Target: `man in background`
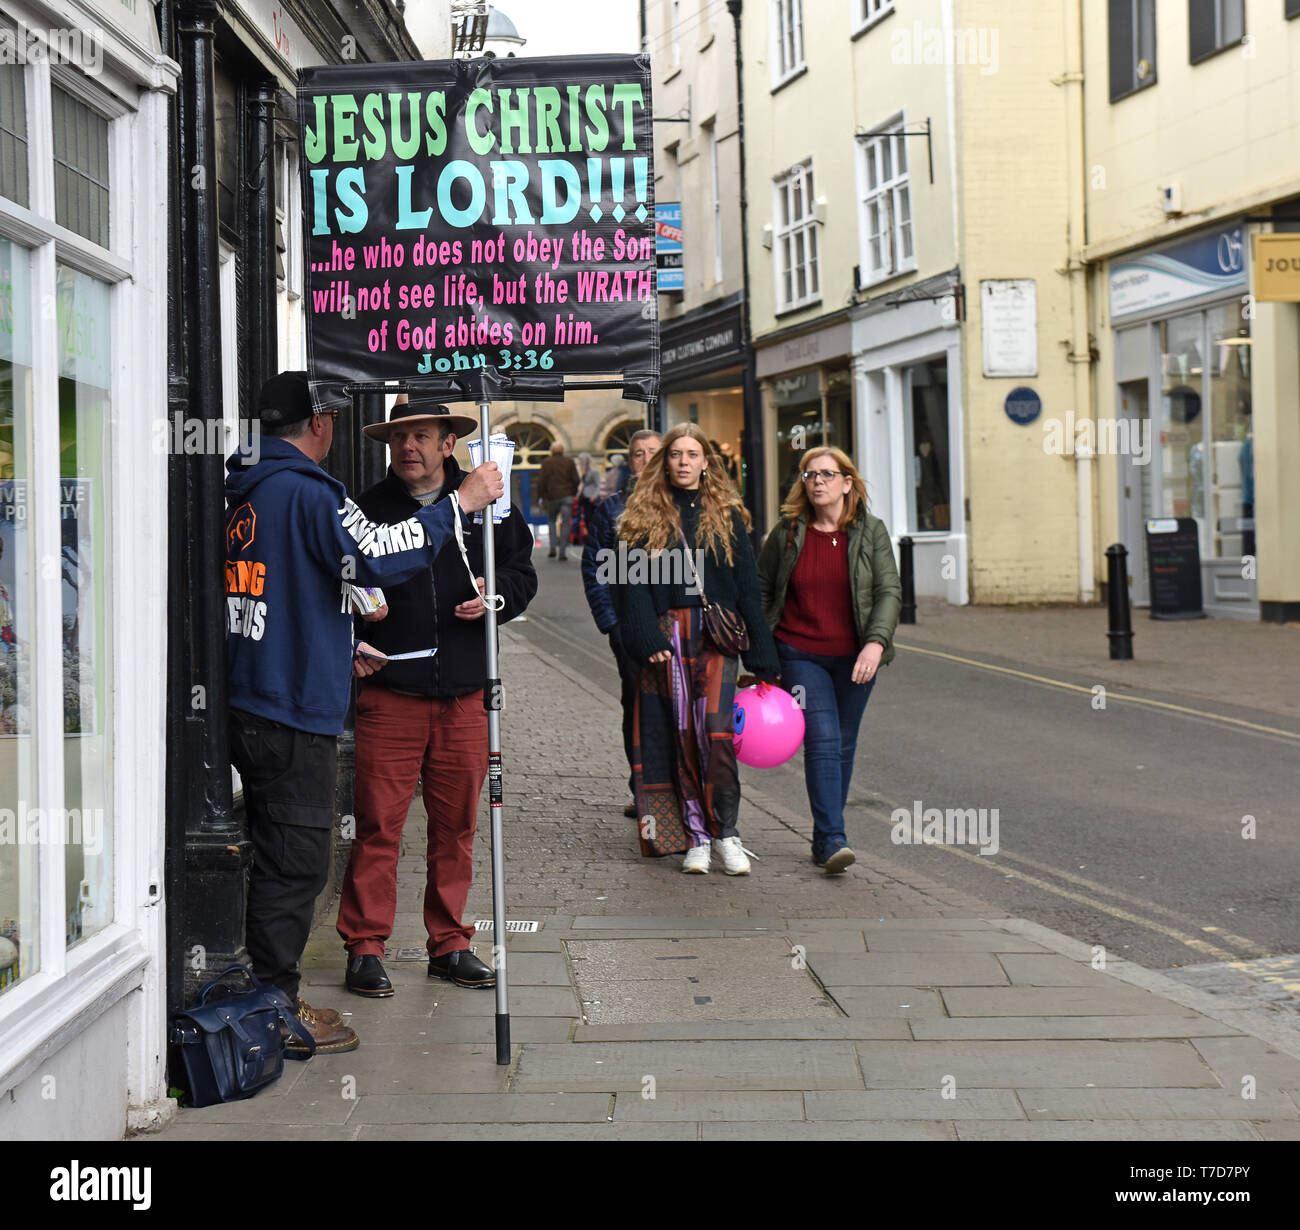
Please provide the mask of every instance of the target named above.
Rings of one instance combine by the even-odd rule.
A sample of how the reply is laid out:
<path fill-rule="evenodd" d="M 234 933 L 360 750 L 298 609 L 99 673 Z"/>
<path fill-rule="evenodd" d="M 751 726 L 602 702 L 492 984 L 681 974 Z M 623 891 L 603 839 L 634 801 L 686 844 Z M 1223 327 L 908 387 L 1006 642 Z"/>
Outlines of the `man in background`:
<path fill-rule="evenodd" d="M 557 545 L 559 561 L 567 559 L 567 549 L 571 528 L 574 501 L 581 485 L 581 479 L 576 465 L 571 458 L 566 457 L 563 442 L 555 441 L 551 446 L 551 455 L 542 463 L 538 473 L 538 495 L 547 518 L 549 543 L 548 558 L 557 558 Z M 562 523 L 557 531 L 557 521 Z"/>

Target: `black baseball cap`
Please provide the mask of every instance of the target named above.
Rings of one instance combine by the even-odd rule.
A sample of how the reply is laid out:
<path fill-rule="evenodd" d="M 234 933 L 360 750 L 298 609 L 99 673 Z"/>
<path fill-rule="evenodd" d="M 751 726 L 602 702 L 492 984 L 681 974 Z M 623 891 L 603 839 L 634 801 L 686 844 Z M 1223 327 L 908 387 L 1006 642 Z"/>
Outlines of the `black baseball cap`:
<path fill-rule="evenodd" d="M 268 428 L 279 428 L 310 417 L 316 412 L 310 392 L 308 371 L 303 370 L 293 370 L 280 373 L 263 383 L 258 399 L 258 414 L 262 426 Z"/>

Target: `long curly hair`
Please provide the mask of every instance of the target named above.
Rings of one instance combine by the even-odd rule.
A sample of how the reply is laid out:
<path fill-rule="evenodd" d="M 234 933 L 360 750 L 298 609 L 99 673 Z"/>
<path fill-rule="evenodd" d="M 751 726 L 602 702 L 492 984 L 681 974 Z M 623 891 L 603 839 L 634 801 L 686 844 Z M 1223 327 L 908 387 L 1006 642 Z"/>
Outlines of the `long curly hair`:
<path fill-rule="evenodd" d="M 820 446 L 807 451 L 801 459 L 798 469 L 798 474 L 780 510 L 781 516 L 791 522 L 803 518 L 811 523 L 816 517 L 802 478 L 803 472 L 819 457 L 831 457 L 837 464 L 839 469 L 851 479 L 851 487 L 845 498 L 843 511 L 838 529 L 847 529 L 856 519 L 860 509 L 867 510 L 868 504 L 865 483 L 850 457 L 842 450 L 833 446 Z"/>
<path fill-rule="evenodd" d="M 699 539 L 694 546 L 706 549 L 729 565 L 733 563 L 732 534 L 732 514 L 739 511 L 747 530 L 752 522 L 738 492 L 705 435 L 696 424 L 688 422 L 677 425 L 664 436 L 660 447 L 639 475 L 618 526 L 619 538 L 631 544 L 655 551 L 677 545 L 682 528 L 679 512 L 672 493 L 673 487 L 666 468 L 667 458 L 673 443 L 688 435 L 700 444 L 707 465 L 700 477 L 701 508 Z"/>

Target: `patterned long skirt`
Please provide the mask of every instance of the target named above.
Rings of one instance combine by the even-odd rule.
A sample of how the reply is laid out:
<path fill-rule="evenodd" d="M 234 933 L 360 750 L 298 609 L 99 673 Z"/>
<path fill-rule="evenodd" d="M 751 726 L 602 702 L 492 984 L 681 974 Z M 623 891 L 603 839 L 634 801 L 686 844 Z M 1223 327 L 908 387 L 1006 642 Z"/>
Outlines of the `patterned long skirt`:
<path fill-rule="evenodd" d="M 737 658 L 721 655 L 704 633 L 700 607 L 670 610 L 659 618 L 660 627 L 673 649 L 670 663 L 650 663 L 641 668 L 634 722 L 633 768 L 639 839 L 643 856 L 655 857 L 677 853 L 716 838 L 735 835 L 740 796 L 738 771 L 733 742 L 733 705 L 738 669 Z"/>

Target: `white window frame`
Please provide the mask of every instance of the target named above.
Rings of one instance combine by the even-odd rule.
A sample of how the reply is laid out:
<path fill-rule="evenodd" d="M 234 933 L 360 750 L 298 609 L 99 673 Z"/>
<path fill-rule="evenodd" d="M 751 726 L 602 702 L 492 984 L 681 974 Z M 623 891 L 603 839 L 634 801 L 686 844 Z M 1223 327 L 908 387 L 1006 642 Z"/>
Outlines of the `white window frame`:
<path fill-rule="evenodd" d="M 772 215 L 774 290 L 777 316 L 796 311 L 821 301 L 820 264 L 820 245 L 814 193 L 815 183 L 811 158 L 790 168 L 773 181 Z M 785 240 L 789 239 L 792 248 L 798 235 L 804 236 L 806 263 L 810 270 L 806 292 L 802 297 L 795 297 L 793 271 L 791 279 L 791 300 L 783 301 L 782 290 L 786 269 L 784 254 Z M 787 197 L 791 199 L 796 182 L 801 186 L 805 210 L 800 216 L 782 222 L 783 216 L 789 217 L 787 210 Z"/>
<path fill-rule="evenodd" d="M 0 197 L 0 235 L 28 249 L 33 360 L 32 393 L 31 548 L 35 558 L 58 558 L 62 538 L 57 508 L 59 482 L 58 341 L 45 309 L 56 300 L 57 265 L 67 265 L 108 285 L 112 363 L 112 439 L 108 454 L 108 534 L 111 679 L 107 722 L 111 765 L 112 921 L 68 949 L 63 846 L 43 845 L 39 852 L 37 915 L 41 967 L 0 995 L 0 1086 L 17 1087 L 104 1013 L 126 999 L 129 1015 L 128 1106 L 163 1097 L 161 1055 L 165 1046 L 162 896 L 165 670 L 139 667 L 166 661 L 166 608 L 167 452 L 156 447 L 158 425 L 167 422 L 166 301 L 168 167 L 164 149 L 170 120 L 164 90 L 175 89 L 176 66 L 112 48 L 108 45 L 101 72 L 92 80 L 76 68 L 39 59 L 24 66 L 27 103 L 29 208 Z M 52 90 L 55 85 L 108 120 L 110 247 L 101 247 L 55 221 Z M 65 808 L 61 648 L 48 630 L 62 622 L 61 576 L 38 569 L 33 579 L 33 733 L 36 751 L 34 807 Z"/>
<path fill-rule="evenodd" d="M 855 37 L 880 22 L 894 12 L 894 0 L 852 0 L 853 25 L 851 33 Z"/>
<path fill-rule="evenodd" d="M 773 91 L 807 70 L 804 51 L 802 9 L 802 0 L 771 0 L 770 38 L 771 48 L 771 82 Z"/>
<path fill-rule="evenodd" d="M 859 288 L 872 285 L 915 270 L 917 266 L 915 215 L 911 193 L 911 163 L 904 133 L 906 122 L 904 114 L 899 113 L 867 135 L 857 138 L 855 159 L 857 171 L 860 269 Z M 876 267 L 871 260 L 871 232 L 869 228 L 869 204 L 880 202 L 885 212 L 888 244 L 888 263 Z M 902 254 L 900 217 L 904 198 L 906 202 L 907 224 L 911 245 L 911 254 Z M 890 176 L 883 177 L 881 151 L 887 141 L 890 152 Z M 876 186 L 869 188 L 870 170 L 876 170 Z M 899 174 L 900 154 L 905 170 Z"/>

